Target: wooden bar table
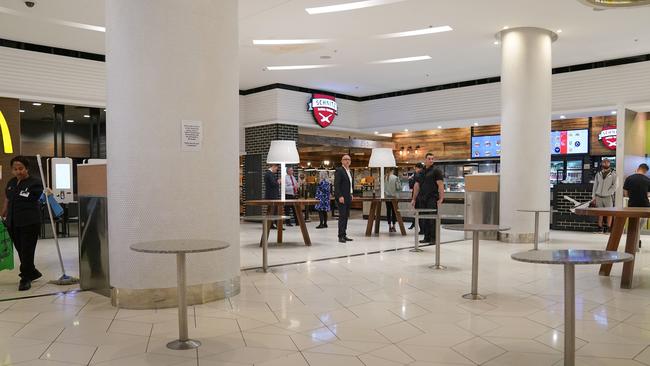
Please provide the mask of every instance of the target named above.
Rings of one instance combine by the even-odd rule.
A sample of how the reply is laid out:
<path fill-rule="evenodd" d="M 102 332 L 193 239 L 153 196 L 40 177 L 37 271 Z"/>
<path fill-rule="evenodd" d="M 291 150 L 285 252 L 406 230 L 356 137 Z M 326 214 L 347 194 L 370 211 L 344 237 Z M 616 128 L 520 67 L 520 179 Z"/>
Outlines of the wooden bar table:
<path fill-rule="evenodd" d="M 282 200 L 278 199 L 276 200 L 253 200 L 245 201 L 245 205 L 258 206 L 267 206 L 267 214 L 272 214 L 272 208 L 276 207 L 275 215 L 281 215 L 285 206 L 293 206 L 295 211 L 299 226 L 303 237 L 304 243 L 307 246 L 311 246 L 311 241 L 305 222 L 304 217 L 302 214 L 302 209 L 304 205 L 316 205 L 319 201 L 315 199 L 292 199 Z M 283 227 L 283 220 L 277 220 L 277 243 L 279 244 L 283 242 L 283 235 L 282 231 Z"/>
<path fill-rule="evenodd" d="M 613 216 L 613 223 L 606 249 L 608 251 L 617 251 L 626 223 L 628 224 L 625 252 L 635 256 L 640 227 L 640 218 L 650 218 L 650 208 L 634 207 L 625 207 L 623 208 L 611 207 L 609 208 L 588 208 L 576 209 L 575 213 L 579 215 L 594 216 Z M 634 264 L 634 260 L 624 263 L 620 287 L 627 289 L 632 288 Z M 612 264 L 602 264 L 599 273 L 602 276 L 609 276 L 612 268 Z"/>
<path fill-rule="evenodd" d="M 365 236 L 371 236 L 372 234 L 373 224 L 375 234 L 379 234 L 379 230 L 381 218 L 381 211 L 382 203 L 387 202 L 392 202 L 396 217 L 396 220 L 399 225 L 401 235 L 405 236 L 407 235 L 403 220 L 398 207 L 398 202 L 411 202 L 411 198 L 391 198 L 369 197 L 355 197 L 352 201 L 370 202 L 371 204 L 367 222 Z"/>

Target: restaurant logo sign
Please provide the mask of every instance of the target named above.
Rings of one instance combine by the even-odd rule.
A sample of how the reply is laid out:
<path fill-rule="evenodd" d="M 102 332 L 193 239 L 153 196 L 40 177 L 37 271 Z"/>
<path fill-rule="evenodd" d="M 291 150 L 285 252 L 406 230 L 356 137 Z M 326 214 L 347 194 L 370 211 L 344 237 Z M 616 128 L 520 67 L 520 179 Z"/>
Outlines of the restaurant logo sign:
<path fill-rule="evenodd" d="M 325 128 L 332 124 L 335 117 L 338 113 L 337 108 L 337 104 L 335 100 L 335 97 L 323 94 L 312 94 L 312 98 L 308 104 L 308 110 L 311 111 L 316 121 L 321 127 Z"/>
<path fill-rule="evenodd" d="M 616 126 L 608 125 L 604 125 L 602 131 L 598 135 L 598 139 L 607 149 L 612 150 L 616 150 L 617 140 L 617 131 Z"/>
<path fill-rule="evenodd" d="M 0 112 L 0 132 L 2 136 L 3 146 L 4 152 L 8 154 L 12 154 L 13 152 L 13 147 L 10 133 L 9 129 L 8 124 L 1 110 Z"/>

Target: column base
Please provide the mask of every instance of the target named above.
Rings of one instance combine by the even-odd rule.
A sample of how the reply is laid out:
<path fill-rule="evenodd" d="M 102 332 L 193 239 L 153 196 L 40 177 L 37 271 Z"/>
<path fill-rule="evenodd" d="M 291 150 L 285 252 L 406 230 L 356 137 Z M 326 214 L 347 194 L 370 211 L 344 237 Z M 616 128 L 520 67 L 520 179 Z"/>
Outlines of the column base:
<path fill-rule="evenodd" d="M 170 288 L 138 289 L 128 289 L 112 288 L 111 293 L 111 301 L 113 306 L 125 309 L 141 310 L 152 309 L 172 308 L 178 306 L 177 295 L 177 287 Z M 240 277 L 238 276 L 229 280 L 206 284 L 202 284 L 192 285 L 187 287 L 187 305 L 193 305 L 202 304 L 219 300 L 237 295 L 240 291 Z"/>
<path fill-rule="evenodd" d="M 534 232 L 528 233 L 520 233 L 502 232 L 498 232 L 498 241 L 509 243 L 534 243 Z M 540 233 L 539 239 L 539 243 L 541 243 L 549 241 L 549 232 L 544 233 Z"/>

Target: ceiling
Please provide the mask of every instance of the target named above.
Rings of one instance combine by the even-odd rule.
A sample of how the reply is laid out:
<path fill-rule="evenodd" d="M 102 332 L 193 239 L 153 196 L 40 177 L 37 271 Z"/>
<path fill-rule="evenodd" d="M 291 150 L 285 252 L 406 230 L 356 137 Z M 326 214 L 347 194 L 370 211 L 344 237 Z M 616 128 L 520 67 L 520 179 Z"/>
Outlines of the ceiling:
<path fill-rule="evenodd" d="M 647 21 L 650 17 L 650 7 L 615 9 L 597 12 L 575 0 L 404 0 L 385 5 L 351 11 L 309 16 L 304 8 L 350 2 L 355 0 L 240 0 L 240 90 L 275 83 L 282 83 L 361 96 L 500 75 L 500 48 L 494 44 L 494 34 L 504 27 L 533 26 L 554 30 L 562 29 L 559 40 L 554 44 L 552 64 L 556 67 L 650 53 L 650 34 Z M 104 26 L 104 0 L 37 0 L 34 8 L 28 9 L 22 0 L 0 0 L 0 38 L 97 53 L 104 53 L 104 32 L 86 29 L 85 25 Z M 253 46 L 252 39 L 332 39 L 330 43 L 284 47 Z M 444 25 L 452 26 L 452 32 L 393 39 L 375 39 L 376 35 L 413 30 Z M 332 64 L 337 66 L 316 70 L 264 71 L 265 66 L 306 65 L 311 64 Z M 430 54 L 432 60 L 394 64 L 369 64 L 374 61 Z"/>

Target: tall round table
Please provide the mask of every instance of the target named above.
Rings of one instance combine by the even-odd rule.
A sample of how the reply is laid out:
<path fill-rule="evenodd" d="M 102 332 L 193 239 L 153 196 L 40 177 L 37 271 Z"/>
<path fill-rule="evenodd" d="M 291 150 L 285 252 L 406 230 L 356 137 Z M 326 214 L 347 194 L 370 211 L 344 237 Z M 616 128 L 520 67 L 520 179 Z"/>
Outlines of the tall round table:
<path fill-rule="evenodd" d="M 269 222 L 287 220 L 291 218 L 290 216 L 278 215 L 263 215 L 259 216 L 247 216 L 243 218 L 251 221 L 261 221 L 263 225 L 263 230 L 261 242 L 260 247 L 261 245 L 263 253 L 262 260 L 262 268 L 263 272 L 268 272 L 268 238 L 270 230 Z"/>
<path fill-rule="evenodd" d="M 518 212 L 529 212 L 535 213 L 534 235 L 534 250 L 538 250 L 539 240 L 539 214 L 542 213 L 550 213 L 550 209 L 519 209 Z"/>
<path fill-rule="evenodd" d="M 176 350 L 185 350 L 198 348 L 201 344 L 199 341 L 190 339 L 188 335 L 186 287 L 186 253 L 199 253 L 227 249 L 230 245 L 226 242 L 211 240 L 189 240 L 166 240 L 136 243 L 131 245 L 130 249 L 137 252 L 160 254 L 176 254 L 177 262 L 177 282 L 178 304 L 179 330 L 179 339 L 168 343 L 166 347 Z"/>
<path fill-rule="evenodd" d="M 472 250 L 472 275 L 471 292 L 462 296 L 464 299 L 479 300 L 484 300 L 486 297 L 478 293 L 478 273 L 479 251 L 479 234 L 482 232 L 498 232 L 510 230 L 510 228 L 497 225 L 483 224 L 456 224 L 454 225 L 446 225 L 442 227 L 448 230 L 457 231 L 472 232 L 472 239 L 473 243 Z"/>
<path fill-rule="evenodd" d="M 532 263 L 549 264 L 559 264 L 564 265 L 564 301 L 565 305 L 564 318 L 564 325 L 565 329 L 564 334 L 564 366 L 575 366 L 575 265 L 600 264 L 611 264 L 619 262 L 628 262 L 633 260 L 634 256 L 628 253 L 623 253 L 615 251 L 589 250 L 538 250 L 536 251 L 528 251 L 512 254 L 511 258 L 517 261 Z"/>

